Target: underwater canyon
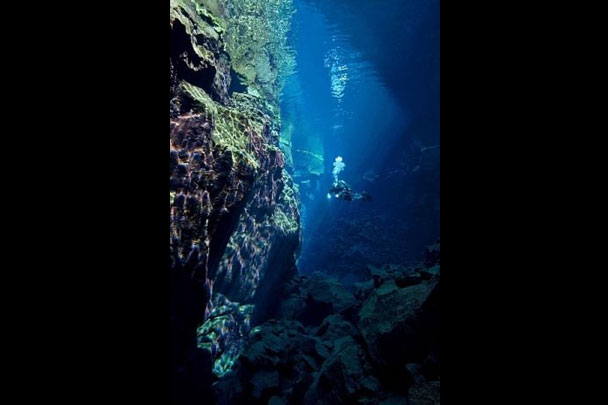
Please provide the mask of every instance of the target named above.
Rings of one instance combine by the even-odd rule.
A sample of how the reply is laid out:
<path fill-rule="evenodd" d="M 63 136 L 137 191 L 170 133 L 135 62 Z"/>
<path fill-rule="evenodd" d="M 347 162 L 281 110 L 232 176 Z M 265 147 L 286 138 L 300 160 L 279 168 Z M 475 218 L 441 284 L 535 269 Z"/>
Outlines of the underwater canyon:
<path fill-rule="evenodd" d="M 440 374 L 439 316 L 440 259 L 439 226 L 439 1 L 201 0 L 170 0 L 170 358 L 171 402 L 177 404 L 439 404 Z M 336 184 L 344 184 L 339 192 L 330 192 Z M 369 199 L 352 198 L 369 194 Z"/>

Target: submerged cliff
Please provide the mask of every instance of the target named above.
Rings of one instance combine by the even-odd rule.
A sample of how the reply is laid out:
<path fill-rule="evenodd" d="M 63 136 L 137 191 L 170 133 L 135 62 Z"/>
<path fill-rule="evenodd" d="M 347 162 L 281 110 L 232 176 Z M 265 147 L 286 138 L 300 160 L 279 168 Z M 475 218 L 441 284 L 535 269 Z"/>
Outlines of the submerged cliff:
<path fill-rule="evenodd" d="M 204 395 L 212 380 L 228 371 L 244 343 L 243 338 L 249 331 L 251 324 L 263 321 L 269 317 L 274 303 L 266 296 L 295 273 L 295 252 L 299 244 L 298 192 L 285 168 L 285 158 L 279 147 L 280 117 L 278 106 L 281 67 L 270 63 L 271 50 L 256 43 L 247 49 L 244 36 L 237 53 L 235 33 L 229 30 L 243 26 L 236 22 L 229 24 L 233 2 L 210 0 L 170 0 L 171 53 L 170 58 L 170 193 L 171 319 L 171 365 L 174 400 Z M 255 64 L 247 65 L 242 54 L 256 48 Z"/>

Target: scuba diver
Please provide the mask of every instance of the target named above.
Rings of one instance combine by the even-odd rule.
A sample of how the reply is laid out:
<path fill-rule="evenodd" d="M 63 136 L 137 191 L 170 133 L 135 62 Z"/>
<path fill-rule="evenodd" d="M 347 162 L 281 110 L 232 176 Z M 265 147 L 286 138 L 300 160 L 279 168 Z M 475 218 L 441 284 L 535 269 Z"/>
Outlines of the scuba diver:
<path fill-rule="evenodd" d="M 345 181 L 339 180 L 338 182 L 334 182 L 332 186 L 329 191 L 330 195 L 332 195 L 337 198 L 346 200 L 347 201 L 357 200 L 361 199 L 369 201 L 372 199 L 370 194 L 364 191 L 360 193 L 354 192 L 352 190 Z"/>
<path fill-rule="evenodd" d="M 352 191 L 348 184 L 343 180 L 338 180 L 338 175 L 345 167 L 342 157 L 338 156 L 335 160 L 333 164 L 334 167 L 333 171 L 334 181 L 331 188 L 329 189 L 328 198 L 331 198 L 332 194 L 336 198 L 342 199 L 347 201 L 358 200 L 363 199 L 361 200 L 371 201 L 371 195 L 364 191 L 360 193 Z"/>

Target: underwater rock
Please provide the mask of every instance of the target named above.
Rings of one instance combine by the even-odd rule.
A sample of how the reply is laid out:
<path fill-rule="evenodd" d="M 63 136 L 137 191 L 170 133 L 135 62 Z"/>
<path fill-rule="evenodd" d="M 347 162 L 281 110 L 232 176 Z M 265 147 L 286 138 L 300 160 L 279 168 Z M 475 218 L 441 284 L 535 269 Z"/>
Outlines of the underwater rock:
<path fill-rule="evenodd" d="M 170 199 L 171 317 L 173 373 L 177 373 L 193 354 L 202 350 L 211 353 L 213 371 L 218 377 L 229 373 L 238 358 L 251 327 L 269 318 L 276 304 L 272 299 L 271 291 L 280 290 L 285 281 L 295 274 L 295 253 L 299 243 L 298 191 L 285 168 L 285 158 L 279 147 L 280 118 L 272 105 L 277 104 L 276 93 L 268 93 L 264 99 L 237 93 L 229 95 L 232 67 L 225 31 L 227 17 L 221 1 L 170 0 L 171 53 L 170 58 Z M 215 377 L 209 376 L 200 380 L 199 385 L 211 384 Z"/>
<path fill-rule="evenodd" d="M 369 296 L 359 312 L 357 324 L 362 334 L 372 360 L 375 365 L 383 370 L 383 379 L 390 387 L 397 388 L 410 376 L 404 365 L 411 362 L 422 362 L 438 342 L 439 330 L 439 273 L 431 279 L 412 285 L 399 288 L 393 279 L 385 281 Z"/>
<path fill-rule="evenodd" d="M 215 18 L 203 8 L 193 1 L 185 0 L 170 0 L 171 55 L 171 65 L 178 77 L 204 90 L 216 100 L 226 104 L 228 100 L 228 89 L 230 85 L 230 73 L 229 56 L 223 51 L 222 40 L 224 30 L 219 20 Z M 181 105 L 178 101 L 177 105 Z"/>
<path fill-rule="evenodd" d="M 294 167 L 296 171 L 296 177 L 303 180 L 312 176 L 320 176 L 324 174 L 325 166 L 324 168 L 323 146 L 320 139 L 311 135 L 306 138 L 306 144 L 296 148 L 294 147 L 292 151 L 293 155 Z"/>
<path fill-rule="evenodd" d="M 419 364 L 415 363 L 410 363 L 406 365 L 406 369 L 407 369 L 412 379 L 414 384 L 422 384 L 426 383 L 426 379 L 425 378 L 421 373 L 421 367 Z"/>
<path fill-rule="evenodd" d="M 288 403 L 300 403 L 305 392 L 312 382 L 312 373 L 318 370 L 324 358 L 316 353 L 315 346 L 320 343 L 319 339 L 313 336 L 307 335 L 305 329 L 302 324 L 296 321 L 284 320 L 280 321 L 270 320 L 254 328 L 250 333 L 248 344 L 237 363 L 243 365 L 219 381 L 215 387 L 220 403 L 261 403 L 266 404 L 270 395 L 278 395 Z M 241 393 L 237 399 L 229 390 L 228 384 L 236 385 L 241 388 Z"/>
<path fill-rule="evenodd" d="M 356 305 L 356 301 L 351 293 L 340 283 L 324 276 L 320 273 L 314 273 L 309 279 L 305 286 L 307 289 L 307 297 L 309 301 L 317 305 L 324 306 L 331 306 L 331 313 L 344 313 Z"/>
<path fill-rule="evenodd" d="M 252 370 L 260 369 L 267 369 L 280 365 L 293 364 L 301 360 L 300 356 L 304 354 L 315 357 L 316 353 L 316 344 L 320 343 L 316 337 L 307 335 L 302 324 L 296 321 L 269 321 L 262 324 L 252 330 L 249 337 L 249 345 L 243 353 L 241 357 L 244 365 Z"/>
<path fill-rule="evenodd" d="M 358 282 L 353 284 L 355 290 L 354 294 L 357 299 L 362 301 L 364 300 L 372 293 L 375 286 L 374 284 L 374 280 L 367 280 L 369 281 L 362 282 Z"/>
<path fill-rule="evenodd" d="M 234 71 L 238 74 L 241 84 L 247 88 L 247 92 L 263 99 L 270 100 L 276 110 L 278 110 L 277 96 L 281 91 L 283 83 L 279 78 L 288 76 L 295 69 L 295 55 L 287 43 L 288 33 L 291 26 L 291 17 L 294 12 L 293 2 L 289 0 L 249 0 L 245 1 L 225 1 L 225 7 L 227 24 L 226 29 L 226 48 L 230 54 Z"/>
<path fill-rule="evenodd" d="M 380 390 L 380 384 L 372 374 L 373 370 L 362 347 L 350 336 L 346 336 L 337 340 L 332 354 L 323 364 L 306 395 L 305 404 L 333 404 L 343 402 L 352 402 L 367 395 L 376 395 Z"/>
<path fill-rule="evenodd" d="M 420 371 L 424 377 L 428 380 L 435 380 L 439 378 L 440 374 L 440 359 L 438 353 L 432 352 L 426 358 L 421 366 Z"/>
<path fill-rule="evenodd" d="M 423 268 L 418 271 L 414 269 L 403 266 L 390 264 L 379 267 L 368 265 L 368 269 L 372 279 L 374 287 L 378 288 L 387 281 L 393 282 L 397 287 L 401 288 L 418 284 L 424 279 L 420 271 L 429 271 L 425 268 Z M 429 279 L 430 277 L 424 278 Z"/>
<path fill-rule="evenodd" d="M 340 338 L 347 336 L 355 337 L 359 337 L 360 333 L 356 327 L 351 323 L 347 321 L 340 315 L 334 314 L 326 317 L 318 328 L 314 331 L 317 337 L 318 336 L 325 342 L 330 342 L 333 347 L 333 342 Z"/>
<path fill-rule="evenodd" d="M 430 268 L 425 268 L 420 271 L 420 277 L 426 280 L 432 279 L 434 277 L 439 275 L 440 271 L 440 265 L 436 265 Z"/>
<path fill-rule="evenodd" d="M 318 354 L 320 358 L 325 359 L 329 358 L 331 353 L 330 352 L 327 346 L 320 342 L 316 342 L 315 345 L 315 350 L 317 354 Z"/>
<path fill-rule="evenodd" d="M 271 397 L 268 403 L 268 405 L 288 405 L 282 398 L 277 396 L 272 396 L 274 397 Z"/>
<path fill-rule="evenodd" d="M 252 394 L 254 398 L 259 399 L 261 398 L 263 394 L 274 388 L 279 388 L 279 375 L 277 371 L 261 371 L 256 373 L 251 380 L 251 384 L 254 386 Z"/>
<path fill-rule="evenodd" d="M 171 384 L 174 403 L 263 404 L 406 404 L 406 394 L 419 403 L 439 398 L 439 351 L 438 342 L 440 261 L 438 243 L 427 250 L 425 267 L 409 268 L 399 261 L 403 247 L 399 244 L 405 225 L 392 223 L 377 212 L 345 219 L 327 230 L 328 238 L 319 240 L 338 263 L 330 269 L 340 280 L 362 281 L 352 293 L 340 283 L 319 273 L 306 277 L 298 276 L 294 257 L 300 243 L 299 191 L 287 169 L 298 176 L 307 195 L 317 191 L 324 168 L 322 134 L 311 133 L 306 142 L 292 142 L 289 128 L 282 132 L 278 93 L 282 86 L 280 78 L 293 68 L 294 56 L 285 45 L 293 6 L 291 1 L 170 0 L 170 152 Z M 371 183 L 377 175 L 363 176 Z"/>
<path fill-rule="evenodd" d="M 303 276 L 299 277 L 288 286 L 287 296 L 280 305 L 278 312 L 282 318 L 291 319 L 297 319 L 306 326 L 317 326 L 328 316 L 332 314 L 343 314 L 348 316 L 354 313 L 357 303 L 356 298 L 337 281 L 317 272 L 308 277 Z"/>
<path fill-rule="evenodd" d="M 408 396 L 424 404 L 438 398 L 439 362 L 438 328 L 439 324 L 439 264 L 432 268 L 386 265 L 369 269 L 371 275 L 380 276 L 381 283 L 374 288 L 373 279 L 368 282 L 369 295 L 362 303 L 332 279 L 317 273 L 310 277 L 295 275 L 283 287 L 279 296 L 280 303 L 277 318 L 266 321 L 251 330 L 242 353 L 235 364 L 241 365 L 214 385 L 220 404 L 240 403 L 265 404 L 270 402 L 309 405 L 342 403 L 363 404 L 410 404 Z M 324 309 L 323 317 L 312 312 Z"/>
<path fill-rule="evenodd" d="M 430 267 L 440 263 L 440 243 L 438 240 L 438 242 L 427 248 L 425 252 L 425 266 Z"/>
<path fill-rule="evenodd" d="M 409 390 L 408 396 L 410 405 L 435 405 L 440 404 L 440 381 L 432 381 L 422 384 L 416 384 L 412 386 Z"/>
<path fill-rule="evenodd" d="M 249 389 L 245 383 L 241 400 L 250 403 L 262 403 L 272 392 L 288 403 L 316 404 L 329 403 L 368 396 L 382 391 L 362 345 L 355 339 L 359 334 L 355 327 L 340 316 L 334 314 L 327 318 L 313 336 L 309 334 L 300 322 L 287 320 L 265 322 L 252 330 L 250 334 L 249 344 L 240 358 L 242 366 L 238 371 L 240 385 L 244 381 L 250 381 Z M 220 396 L 229 396 L 233 394 L 219 392 Z"/>

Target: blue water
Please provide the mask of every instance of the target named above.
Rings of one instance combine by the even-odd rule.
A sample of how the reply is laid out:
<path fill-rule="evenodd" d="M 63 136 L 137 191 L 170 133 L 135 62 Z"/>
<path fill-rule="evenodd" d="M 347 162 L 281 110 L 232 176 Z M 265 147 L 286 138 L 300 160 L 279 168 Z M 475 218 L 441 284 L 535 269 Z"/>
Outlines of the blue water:
<path fill-rule="evenodd" d="M 365 279 L 367 264 L 412 264 L 421 258 L 425 246 L 440 238 L 439 173 L 440 162 L 439 87 L 439 1 L 409 0 L 364 1 L 360 0 L 296 0 L 291 42 L 297 54 L 297 71 L 287 82 L 282 103 L 283 123 L 293 125 L 292 148 L 312 151 L 323 155 L 324 174 L 312 175 L 299 166 L 299 154 L 294 155 L 294 176 L 300 187 L 302 202 L 302 246 L 297 266 L 303 274 L 320 271 L 334 275 L 347 284 Z M 369 191 L 374 201 L 346 201 L 326 197 L 332 181 L 332 164 L 336 156 L 342 156 L 347 168 L 339 175 L 357 191 Z"/>

